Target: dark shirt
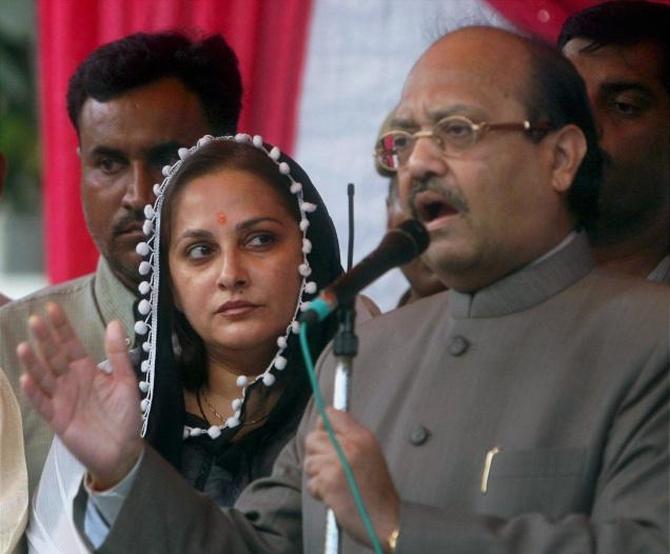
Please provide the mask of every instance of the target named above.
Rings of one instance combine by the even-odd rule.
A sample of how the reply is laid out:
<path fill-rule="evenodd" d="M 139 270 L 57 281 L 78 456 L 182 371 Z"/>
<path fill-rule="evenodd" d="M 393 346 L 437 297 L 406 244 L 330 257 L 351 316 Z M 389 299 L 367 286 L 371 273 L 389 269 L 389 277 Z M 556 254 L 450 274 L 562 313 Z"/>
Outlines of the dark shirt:
<path fill-rule="evenodd" d="M 254 431 L 236 441 L 232 440 L 238 429 L 225 429 L 217 439 L 212 439 L 206 434 L 186 439 L 183 444 L 181 473 L 194 488 L 204 493 L 222 507 L 232 506 L 244 488 L 252 481 L 270 474 L 275 460 L 283 447 L 296 432 L 299 417 L 290 417 L 287 423 L 267 436 L 259 438 L 260 430 Z M 197 416 L 186 413 L 186 426 L 206 428 L 210 425 Z"/>

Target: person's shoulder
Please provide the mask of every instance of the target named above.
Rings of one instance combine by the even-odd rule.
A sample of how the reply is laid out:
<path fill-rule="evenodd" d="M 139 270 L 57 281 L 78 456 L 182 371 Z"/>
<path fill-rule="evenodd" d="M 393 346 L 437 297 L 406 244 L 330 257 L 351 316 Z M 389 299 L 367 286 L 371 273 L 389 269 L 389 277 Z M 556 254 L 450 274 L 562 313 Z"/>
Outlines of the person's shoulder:
<path fill-rule="evenodd" d="M 613 337 L 630 336 L 645 337 L 651 343 L 666 345 L 670 331 L 670 286 L 647 281 L 643 278 L 633 277 L 601 269 L 596 269 L 575 286 L 571 297 L 573 310 L 579 313 L 585 326 L 590 321 L 596 324 L 603 334 Z"/>
<path fill-rule="evenodd" d="M 670 307 L 670 286 L 664 283 L 652 282 L 645 279 L 598 268 L 591 272 L 583 282 L 584 286 L 589 289 L 594 298 L 599 298 L 609 302 L 625 304 L 632 303 L 642 309 L 662 310 Z"/>
<path fill-rule="evenodd" d="M 91 289 L 95 274 L 92 273 L 75 279 L 54 285 L 45 287 L 28 295 L 10 302 L 0 307 L 0 323 L 10 318 L 12 319 L 22 315 L 28 315 L 32 313 L 36 307 L 43 306 L 46 302 L 51 301 L 59 303 L 68 302 L 69 300 L 78 298 L 81 294 L 86 293 Z"/>

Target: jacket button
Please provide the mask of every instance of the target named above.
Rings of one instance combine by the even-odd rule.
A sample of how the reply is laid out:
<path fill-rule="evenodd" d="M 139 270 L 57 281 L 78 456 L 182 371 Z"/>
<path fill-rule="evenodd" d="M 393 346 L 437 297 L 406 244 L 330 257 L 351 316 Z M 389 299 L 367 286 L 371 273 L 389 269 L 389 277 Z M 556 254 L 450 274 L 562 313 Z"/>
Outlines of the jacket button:
<path fill-rule="evenodd" d="M 469 341 L 464 337 L 460 335 L 455 335 L 450 341 L 448 347 L 448 352 L 453 356 L 459 356 L 465 353 L 468 349 L 470 345 Z"/>
<path fill-rule="evenodd" d="M 411 430 L 409 438 L 411 444 L 418 446 L 426 442 L 429 436 L 429 430 L 421 424 L 417 425 Z"/>

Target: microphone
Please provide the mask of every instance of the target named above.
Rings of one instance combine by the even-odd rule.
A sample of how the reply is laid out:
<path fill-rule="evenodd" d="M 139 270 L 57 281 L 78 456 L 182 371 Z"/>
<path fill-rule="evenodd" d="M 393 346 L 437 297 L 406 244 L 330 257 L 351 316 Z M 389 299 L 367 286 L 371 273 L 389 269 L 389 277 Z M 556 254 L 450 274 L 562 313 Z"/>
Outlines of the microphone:
<path fill-rule="evenodd" d="M 312 301 L 309 308 L 301 315 L 301 321 L 310 324 L 324 319 L 340 305 L 346 305 L 352 303 L 356 295 L 363 289 L 392 268 L 408 263 L 426 250 L 430 240 L 428 233 L 423 224 L 417 220 L 411 219 L 405 221 L 385 234 L 379 246 L 371 253 L 357 264 L 348 272 L 341 276 L 322 291 L 318 298 Z"/>

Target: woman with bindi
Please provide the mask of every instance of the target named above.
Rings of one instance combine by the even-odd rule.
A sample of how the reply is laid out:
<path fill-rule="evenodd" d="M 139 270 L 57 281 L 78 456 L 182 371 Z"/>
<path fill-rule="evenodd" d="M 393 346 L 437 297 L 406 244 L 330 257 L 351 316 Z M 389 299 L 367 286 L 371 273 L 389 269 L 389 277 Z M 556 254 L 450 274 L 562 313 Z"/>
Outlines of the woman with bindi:
<path fill-rule="evenodd" d="M 156 187 L 157 200 L 145 209 L 147 239 L 136 247 L 144 259 L 139 268 L 144 280 L 140 285 L 134 348 L 130 353 L 139 381 L 141 434 L 196 488 L 222 506 L 231 506 L 248 483 L 270 473 L 275 458 L 294 433 L 311 392 L 300 349 L 297 317 L 318 291 L 340 275 L 339 248 L 332 221 L 316 189 L 298 164 L 258 137 L 239 135 L 232 137 L 203 137 L 192 149 L 179 149 L 180 161 L 164 169 L 165 181 Z M 56 438 L 40 481 L 29 536 L 33 547 L 57 534 L 53 527 L 68 527 L 78 542 L 70 517 L 52 513 L 53 495 L 60 495 L 68 514 L 85 470 Z M 54 366 L 76 356 L 67 346 L 77 341 L 60 308 L 50 305 L 45 319 L 30 321 L 37 341 L 31 354 L 21 354 L 25 364 L 44 364 L 58 374 L 67 371 Z M 336 321 L 329 321 L 309 332 L 311 353 L 316 358 L 334 334 Z M 97 370 L 97 380 L 108 377 L 104 370 Z"/>

